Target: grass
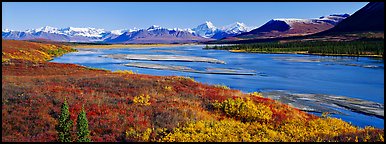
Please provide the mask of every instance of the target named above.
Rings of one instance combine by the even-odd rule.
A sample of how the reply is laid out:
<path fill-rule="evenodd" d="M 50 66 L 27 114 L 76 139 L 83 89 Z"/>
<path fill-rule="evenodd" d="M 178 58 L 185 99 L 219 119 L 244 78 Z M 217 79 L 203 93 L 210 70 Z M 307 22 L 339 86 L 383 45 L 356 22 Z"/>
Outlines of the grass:
<path fill-rule="evenodd" d="M 9 142 L 46 142 L 53 142 L 57 140 L 56 126 L 61 104 L 66 99 L 69 105 L 72 120 L 75 122 L 76 116 L 84 105 L 91 133 L 91 140 L 95 142 L 103 141 L 107 142 L 126 141 L 260 141 L 337 141 L 341 142 L 352 141 L 372 141 L 383 142 L 384 130 L 369 127 L 364 129 L 358 128 L 339 119 L 326 117 L 321 118 L 271 99 L 260 97 L 258 92 L 249 94 L 243 93 L 238 90 L 230 89 L 199 83 L 190 78 L 178 76 L 156 76 L 140 74 L 134 74 L 130 72 L 113 72 L 104 70 L 92 69 L 73 64 L 64 64 L 41 61 L 33 61 L 26 53 L 18 53 L 17 58 L 11 58 L 7 61 L 2 63 L 2 142 Z M 23 45 L 26 51 L 40 51 L 44 53 L 43 48 L 51 44 L 38 44 L 21 41 L 6 41 L 2 40 L 3 52 L 10 52 L 14 45 Z M 39 59 L 43 59 L 42 55 L 33 55 Z"/>
<path fill-rule="evenodd" d="M 18 59 L 27 60 L 35 62 L 42 62 L 47 61 L 53 59 L 53 57 L 60 56 L 66 53 L 76 51 L 76 50 L 70 47 L 65 45 L 55 44 L 46 44 L 31 42 L 24 41 L 22 42 L 14 40 L 2 40 L 2 62 L 6 62 L 10 60 L 11 59 Z"/>

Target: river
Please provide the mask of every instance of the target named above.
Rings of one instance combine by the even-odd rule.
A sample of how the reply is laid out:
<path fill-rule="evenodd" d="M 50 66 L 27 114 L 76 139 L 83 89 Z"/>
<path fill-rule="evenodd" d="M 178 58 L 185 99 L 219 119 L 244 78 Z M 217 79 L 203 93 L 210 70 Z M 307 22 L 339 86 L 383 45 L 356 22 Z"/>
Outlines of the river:
<path fill-rule="evenodd" d="M 158 75 L 162 76 L 171 75 L 175 75 L 191 77 L 196 81 L 211 84 L 220 84 L 225 85 L 233 89 L 238 89 L 246 93 L 256 91 L 268 93 L 274 91 L 290 94 L 320 94 L 338 96 L 342 96 L 374 102 L 381 104 L 383 110 L 384 98 L 384 61 L 381 59 L 375 59 L 363 57 L 339 57 L 310 55 L 290 54 L 268 54 L 246 53 L 234 53 L 224 50 L 203 50 L 203 45 L 188 45 L 190 46 L 143 48 L 85 49 L 78 49 L 78 52 L 69 53 L 50 61 L 61 63 L 71 63 L 96 68 L 101 68 L 114 71 L 119 70 L 130 70 L 142 74 Z M 193 62 L 187 61 L 141 60 L 119 59 L 105 56 L 115 54 L 121 54 L 162 55 L 166 55 L 198 57 L 210 58 L 219 60 L 226 63 Z M 346 114 L 333 114 L 332 116 L 348 121 L 357 126 L 363 127 L 368 125 L 380 128 L 384 128 L 384 119 L 351 111 L 347 109 L 334 109 Z M 154 65 L 171 66 L 182 66 L 196 71 L 180 71 L 173 69 L 156 69 L 140 67 L 133 67 L 145 63 Z M 135 63 L 128 67 L 123 64 Z M 245 75 L 236 75 L 245 72 Z M 221 73 L 214 74 L 213 71 Z M 317 115 L 321 113 L 312 112 Z M 230 71 L 234 73 L 225 73 Z"/>

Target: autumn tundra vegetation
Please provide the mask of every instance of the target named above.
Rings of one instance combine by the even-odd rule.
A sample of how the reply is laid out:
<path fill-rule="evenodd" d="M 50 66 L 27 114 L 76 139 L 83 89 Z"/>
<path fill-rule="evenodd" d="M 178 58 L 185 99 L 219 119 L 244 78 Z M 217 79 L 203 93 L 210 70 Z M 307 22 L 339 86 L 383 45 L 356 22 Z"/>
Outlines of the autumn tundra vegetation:
<path fill-rule="evenodd" d="M 132 71 L 124 71 L 114 72 L 86 67 L 73 64 L 65 64 L 49 62 L 52 58 L 75 50 L 66 45 L 9 40 L 2 40 L 2 142 L 20 141 L 33 142 L 79 141 L 106 142 L 123 141 L 164 141 L 168 142 L 179 141 L 196 141 L 200 142 L 223 141 L 282 142 L 287 141 L 304 142 L 315 141 L 364 142 L 368 141 L 377 142 L 384 142 L 384 130 L 371 127 L 359 128 L 339 119 L 332 118 L 327 115 L 320 117 L 310 114 L 274 100 L 262 97 L 258 92 L 246 93 L 223 86 L 216 86 L 200 83 L 191 78 L 178 76 L 156 76 L 133 73 Z"/>

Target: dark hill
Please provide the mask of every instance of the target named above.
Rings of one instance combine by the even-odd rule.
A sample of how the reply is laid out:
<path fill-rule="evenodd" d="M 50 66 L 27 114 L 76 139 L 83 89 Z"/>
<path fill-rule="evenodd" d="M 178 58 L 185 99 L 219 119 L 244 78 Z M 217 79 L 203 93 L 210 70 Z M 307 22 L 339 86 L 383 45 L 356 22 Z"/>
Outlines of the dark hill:
<path fill-rule="evenodd" d="M 317 35 L 323 35 L 335 33 L 348 32 L 356 32 L 377 31 L 384 31 L 384 2 L 370 2 L 364 7 L 359 10 L 349 17 L 345 19 L 338 24 L 334 27 L 326 31 L 316 34 Z"/>

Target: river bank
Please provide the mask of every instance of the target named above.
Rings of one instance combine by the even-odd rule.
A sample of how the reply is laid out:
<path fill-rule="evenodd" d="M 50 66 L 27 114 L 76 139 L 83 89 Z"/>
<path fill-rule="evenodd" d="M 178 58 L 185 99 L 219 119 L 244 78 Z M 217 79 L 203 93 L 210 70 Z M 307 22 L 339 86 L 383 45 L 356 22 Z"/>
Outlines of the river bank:
<path fill-rule="evenodd" d="M 228 50 L 229 52 L 238 53 L 254 53 L 271 54 L 296 54 L 311 55 L 328 56 L 341 56 L 358 57 L 364 57 L 379 58 L 383 58 L 383 55 L 368 55 L 362 54 L 358 55 L 354 54 L 336 54 L 318 53 L 310 53 L 307 51 L 303 51 L 285 52 L 274 52 L 256 51 L 238 50 Z"/>

